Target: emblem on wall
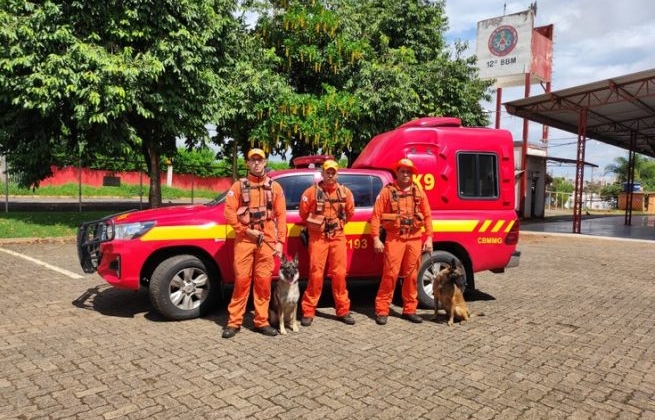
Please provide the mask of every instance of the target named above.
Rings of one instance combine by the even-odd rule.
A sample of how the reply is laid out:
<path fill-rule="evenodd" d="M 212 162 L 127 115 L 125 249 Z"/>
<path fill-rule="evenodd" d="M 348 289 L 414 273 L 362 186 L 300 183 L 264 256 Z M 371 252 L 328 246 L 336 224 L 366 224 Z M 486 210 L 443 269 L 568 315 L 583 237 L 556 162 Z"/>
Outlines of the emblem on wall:
<path fill-rule="evenodd" d="M 518 35 L 516 29 L 511 26 L 505 25 L 497 28 L 493 31 L 489 37 L 488 44 L 488 49 L 493 55 L 501 57 L 510 53 L 515 47 L 518 41 Z"/>

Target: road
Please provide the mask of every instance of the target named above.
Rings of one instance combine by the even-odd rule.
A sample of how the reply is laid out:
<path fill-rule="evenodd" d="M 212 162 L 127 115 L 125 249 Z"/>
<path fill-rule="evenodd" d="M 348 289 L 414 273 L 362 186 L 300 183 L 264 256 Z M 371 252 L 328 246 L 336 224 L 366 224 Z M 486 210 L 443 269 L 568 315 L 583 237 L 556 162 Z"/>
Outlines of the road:
<path fill-rule="evenodd" d="M 438 321 L 413 324 L 393 315 L 386 326 L 377 326 L 372 318 L 375 287 L 350 285 L 356 326 L 347 326 L 335 320 L 329 297 L 322 300 L 314 325 L 287 336 L 266 337 L 245 328 L 231 341 L 219 338 L 227 317 L 224 304 L 206 318 L 168 323 L 151 311 L 147 294 L 109 288 L 97 275 L 84 275 L 78 264 L 74 245 L 70 240 L 0 244 L 0 263 L 5 291 L 0 311 L 0 419 L 115 418 L 324 419 L 655 419 L 655 283 L 653 279 L 653 243 L 530 233 L 521 236 L 522 265 L 503 274 L 480 273 L 475 280 L 479 289 L 469 304 L 473 310 L 487 314 L 448 328 L 443 314 Z M 418 313 L 428 319 L 433 311 L 423 309 Z M 252 314 L 244 326 L 252 327 Z"/>

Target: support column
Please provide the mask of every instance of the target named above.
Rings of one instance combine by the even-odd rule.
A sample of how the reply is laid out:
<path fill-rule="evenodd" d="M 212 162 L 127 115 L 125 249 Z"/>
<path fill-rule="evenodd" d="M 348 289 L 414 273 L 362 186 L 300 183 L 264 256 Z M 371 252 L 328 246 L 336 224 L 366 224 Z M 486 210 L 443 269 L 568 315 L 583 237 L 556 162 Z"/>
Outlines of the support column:
<path fill-rule="evenodd" d="M 634 179 L 634 173 L 636 162 L 636 154 L 634 150 L 636 143 L 636 133 L 633 129 L 630 133 L 630 144 L 628 164 L 627 172 L 627 181 L 628 191 L 626 191 L 626 203 L 624 224 L 627 226 L 631 226 L 632 206 L 633 199 Z"/>
<path fill-rule="evenodd" d="M 525 207 L 527 184 L 527 154 L 529 130 L 529 119 L 523 118 L 523 133 L 521 167 L 522 173 L 520 185 L 519 210 L 520 217 L 524 219 L 525 213 Z M 525 73 L 525 98 L 528 98 L 530 94 L 530 86 L 531 80 L 530 73 Z"/>
<path fill-rule="evenodd" d="M 588 109 L 583 107 L 580 111 L 578 127 L 577 155 L 576 160 L 576 171 L 574 197 L 573 228 L 573 233 L 580 233 L 581 229 L 581 216 L 584 174 L 585 149 L 586 145 L 586 130 Z"/>

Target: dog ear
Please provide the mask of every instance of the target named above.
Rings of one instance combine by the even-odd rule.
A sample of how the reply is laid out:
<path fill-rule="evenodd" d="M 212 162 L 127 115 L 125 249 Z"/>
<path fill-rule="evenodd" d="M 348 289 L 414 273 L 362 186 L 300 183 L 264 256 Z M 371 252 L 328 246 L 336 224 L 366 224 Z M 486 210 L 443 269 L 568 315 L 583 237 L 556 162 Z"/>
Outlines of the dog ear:
<path fill-rule="evenodd" d="M 288 261 L 285 254 L 283 253 L 282 252 L 280 259 L 282 263 L 286 263 Z"/>
<path fill-rule="evenodd" d="M 294 258 L 293 257 L 293 262 L 297 265 L 299 261 L 299 257 L 298 252 L 296 252 Z"/>

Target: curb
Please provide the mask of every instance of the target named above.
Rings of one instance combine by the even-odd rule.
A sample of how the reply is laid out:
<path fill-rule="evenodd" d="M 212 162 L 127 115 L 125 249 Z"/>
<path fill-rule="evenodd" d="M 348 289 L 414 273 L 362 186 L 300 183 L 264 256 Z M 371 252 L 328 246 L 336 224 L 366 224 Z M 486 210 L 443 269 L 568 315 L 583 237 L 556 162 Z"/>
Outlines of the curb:
<path fill-rule="evenodd" d="M 61 237 L 48 237 L 40 238 L 36 237 L 18 238 L 0 238 L 0 245 L 13 244 L 23 244 L 46 243 L 76 243 L 76 236 L 63 236 Z"/>

